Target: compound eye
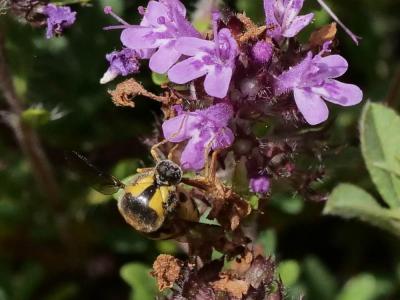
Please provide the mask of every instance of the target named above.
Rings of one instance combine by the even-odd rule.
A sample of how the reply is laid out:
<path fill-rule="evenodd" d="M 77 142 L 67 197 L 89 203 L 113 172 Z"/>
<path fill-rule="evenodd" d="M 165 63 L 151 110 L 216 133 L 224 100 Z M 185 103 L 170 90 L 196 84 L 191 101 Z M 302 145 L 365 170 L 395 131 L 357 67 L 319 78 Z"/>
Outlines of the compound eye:
<path fill-rule="evenodd" d="M 182 171 L 180 167 L 176 164 L 173 162 L 169 160 L 164 160 L 160 162 L 157 164 L 156 169 L 157 180 L 158 180 L 160 184 L 170 185 L 174 185 L 178 184 L 181 180 L 182 176 Z"/>

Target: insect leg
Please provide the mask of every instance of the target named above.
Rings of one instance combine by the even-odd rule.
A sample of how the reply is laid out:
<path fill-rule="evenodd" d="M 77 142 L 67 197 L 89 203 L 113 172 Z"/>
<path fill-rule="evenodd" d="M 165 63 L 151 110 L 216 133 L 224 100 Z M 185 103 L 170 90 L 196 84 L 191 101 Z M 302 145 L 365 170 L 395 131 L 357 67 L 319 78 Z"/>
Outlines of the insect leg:
<path fill-rule="evenodd" d="M 137 173 L 148 173 L 154 171 L 154 168 L 137 168 Z"/>
<path fill-rule="evenodd" d="M 217 164 L 217 160 L 219 152 L 220 151 L 216 150 L 212 152 L 211 160 L 209 160 L 209 164 L 207 167 L 206 179 L 210 182 L 214 182 L 215 180 Z"/>
<path fill-rule="evenodd" d="M 159 148 L 159 147 L 168 142 L 168 140 L 164 140 L 152 146 L 150 151 L 152 156 L 156 162 L 158 162 L 162 160 L 161 157 L 164 157 L 164 155 Z"/>
<path fill-rule="evenodd" d="M 207 145 L 205 148 L 204 153 L 205 166 L 204 167 L 204 179 L 207 181 L 209 177 L 210 169 L 210 163 L 209 152 L 210 154 L 212 144 L 214 139 L 211 139 L 211 140 Z"/>
<path fill-rule="evenodd" d="M 164 140 L 152 146 L 150 151 L 152 156 L 156 162 L 158 162 L 162 160 L 161 157 L 165 158 L 164 157 L 164 155 L 159 149 L 159 147 L 168 142 L 170 141 L 166 139 L 165 139 Z M 188 117 L 187 114 L 183 119 L 177 131 L 178 132 L 173 133 L 169 138 L 175 138 L 181 131 L 184 127 L 184 123 L 187 121 Z M 175 149 L 173 147 L 173 149 L 171 151 Z"/>
<path fill-rule="evenodd" d="M 170 151 L 168 155 L 168 159 L 172 161 L 173 161 L 173 155 L 176 150 L 179 146 L 179 144 L 176 144 Z"/>

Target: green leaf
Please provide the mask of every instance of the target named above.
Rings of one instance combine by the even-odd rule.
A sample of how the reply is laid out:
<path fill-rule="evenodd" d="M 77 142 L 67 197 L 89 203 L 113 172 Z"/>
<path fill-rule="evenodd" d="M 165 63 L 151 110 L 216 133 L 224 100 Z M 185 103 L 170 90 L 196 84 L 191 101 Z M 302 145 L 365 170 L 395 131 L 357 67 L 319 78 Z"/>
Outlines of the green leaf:
<path fill-rule="evenodd" d="M 13 83 L 15 87 L 15 89 L 18 95 L 22 97 L 26 94 L 28 86 L 27 86 L 28 84 L 26 79 L 15 75 L 13 78 Z"/>
<path fill-rule="evenodd" d="M 50 121 L 51 117 L 51 113 L 45 109 L 43 108 L 29 108 L 22 113 L 21 117 L 22 121 L 31 126 L 36 128 L 44 125 Z"/>
<path fill-rule="evenodd" d="M 93 189 L 90 189 L 86 197 L 86 200 L 88 204 L 93 205 L 97 205 L 102 204 L 111 200 L 113 198 L 109 195 L 105 195 Z"/>
<path fill-rule="evenodd" d="M 211 207 L 205 210 L 205 211 L 200 217 L 199 223 L 203 224 L 214 225 L 220 226 L 220 225 L 216 219 L 209 219 L 208 216 L 209 215 L 211 211 Z"/>
<path fill-rule="evenodd" d="M 62 283 L 62 284 L 53 288 L 51 293 L 44 298 L 44 300 L 70 300 L 78 298 L 79 292 L 79 288 L 77 284 L 72 282 L 65 282 L 67 283 Z"/>
<path fill-rule="evenodd" d="M 9 299 L 7 296 L 5 291 L 0 287 L 0 300 L 5 300 Z"/>
<path fill-rule="evenodd" d="M 125 178 L 132 175 L 132 172 L 139 168 L 139 160 L 137 159 L 126 159 L 118 162 L 114 167 L 111 173 L 111 174 L 117 178 Z"/>
<path fill-rule="evenodd" d="M 262 22 L 262 21 L 265 17 L 263 8 L 263 4 L 261 0 L 254 0 L 250 1 L 246 0 L 237 0 L 236 6 L 237 6 L 239 12 L 245 12 L 247 16 L 256 22 Z"/>
<path fill-rule="evenodd" d="M 302 270 L 304 273 L 308 288 L 306 294 L 308 299 L 322 299 L 326 300 L 333 299 L 337 289 L 337 284 L 334 277 L 318 258 L 313 256 L 309 256 L 311 257 L 307 257 L 302 266 Z"/>
<path fill-rule="evenodd" d="M 153 72 L 152 74 L 152 78 L 153 82 L 157 85 L 161 85 L 165 84 L 169 82 L 168 76 L 165 74 L 161 74 Z"/>
<path fill-rule="evenodd" d="M 315 10 L 313 11 L 314 15 L 314 20 L 313 25 L 316 27 L 320 27 L 325 25 L 329 23 L 330 17 L 328 13 L 323 9 L 319 9 L 321 10 Z"/>
<path fill-rule="evenodd" d="M 204 19 L 206 20 L 202 19 L 201 20 L 197 20 L 193 22 L 193 25 L 196 30 L 202 33 L 204 33 L 208 31 L 210 27 L 210 20 Z"/>
<path fill-rule="evenodd" d="M 293 260 L 287 260 L 280 262 L 278 268 L 278 272 L 283 282 L 286 287 L 290 287 L 294 285 L 297 281 L 299 279 L 300 273 L 300 267 L 297 261 Z"/>
<path fill-rule="evenodd" d="M 350 279 L 345 285 L 341 291 L 336 298 L 336 300 L 369 300 L 378 299 L 379 296 L 382 296 L 390 292 L 391 288 L 392 288 L 390 283 L 384 280 L 380 280 L 376 279 L 372 274 L 364 273 Z"/>
<path fill-rule="evenodd" d="M 150 274 L 150 269 L 148 266 L 138 263 L 130 263 L 123 266 L 120 271 L 120 274 L 124 281 L 129 284 L 132 289 L 130 300 L 151 300 L 155 299 L 156 293 L 156 283 L 154 278 Z"/>
<path fill-rule="evenodd" d="M 398 236 L 400 236 L 400 210 L 391 210 L 381 207 L 373 197 L 361 188 L 350 184 L 341 184 L 334 189 L 325 206 L 323 213 L 326 215 L 335 215 L 347 218 L 356 218 L 389 231 Z"/>
<path fill-rule="evenodd" d="M 259 237 L 257 241 L 257 244 L 261 244 L 265 252 L 265 255 L 271 255 L 275 253 L 277 248 L 277 235 L 276 231 L 272 229 L 270 229 L 260 232 Z"/>
<path fill-rule="evenodd" d="M 35 292 L 38 289 L 44 278 L 45 272 L 42 266 L 35 262 L 27 262 L 23 267 L 16 277 L 13 282 L 13 295 L 12 299 L 19 300 L 23 300 L 32 299 Z"/>
<path fill-rule="evenodd" d="M 176 243 L 174 241 L 170 240 L 162 240 L 156 242 L 156 246 L 159 253 L 175 255 L 178 251 L 178 248 Z"/>
<path fill-rule="evenodd" d="M 259 200 L 260 200 L 256 195 L 252 195 L 249 199 L 249 203 L 251 206 L 253 210 L 258 210 L 259 204 Z"/>
<path fill-rule="evenodd" d="M 360 127 L 361 131 L 361 146 L 363 155 L 368 169 L 372 179 L 385 202 L 391 207 L 400 207 L 400 150 L 400 117 L 391 109 L 379 104 L 368 103 L 363 110 Z"/>
<path fill-rule="evenodd" d="M 270 205 L 277 208 L 283 212 L 288 214 L 291 215 L 295 215 L 299 214 L 303 210 L 304 204 L 304 200 L 298 196 L 296 195 L 291 195 L 287 193 L 275 193 L 277 194 L 273 194 L 270 201 Z"/>

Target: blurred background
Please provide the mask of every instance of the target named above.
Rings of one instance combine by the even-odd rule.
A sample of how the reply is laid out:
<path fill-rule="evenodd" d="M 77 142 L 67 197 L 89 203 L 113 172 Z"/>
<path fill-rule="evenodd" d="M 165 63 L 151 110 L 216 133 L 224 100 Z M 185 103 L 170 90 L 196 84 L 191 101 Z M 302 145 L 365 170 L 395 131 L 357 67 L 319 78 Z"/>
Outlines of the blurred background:
<path fill-rule="evenodd" d="M 103 13 L 103 5 L 110 5 L 131 24 L 139 22 L 136 7 L 148 1 L 103 0 L 90 2 L 87 6 L 71 5 L 77 12 L 77 21 L 62 37 L 46 40 L 43 29 L 33 28 L 6 15 L 0 15 L 0 30 L 4 36 L 5 50 L 18 96 L 24 103 L 23 121 L 38 134 L 53 171 L 52 179 L 58 185 L 54 191 L 51 187 L 38 188 L 37 181 L 27 158 L 20 149 L 14 133 L 8 124 L 10 107 L 0 94 L 0 108 L 2 119 L 0 123 L 0 300 L 44 299 L 49 300 L 88 299 L 154 299 L 155 287 L 147 272 L 159 252 L 184 256 L 179 247 L 172 241 L 151 241 L 142 237 L 125 224 L 118 212 L 115 201 L 92 190 L 67 168 L 63 151 L 76 150 L 83 153 L 98 167 L 122 178 L 132 174 L 137 167 L 152 165 L 147 147 L 143 142 L 153 131 L 153 124 L 160 114 L 158 104 L 146 99 L 137 99 L 135 109 L 119 108 L 113 105 L 107 92 L 116 82 L 103 87 L 98 81 L 107 68 L 104 54 L 120 48 L 119 31 L 103 31 L 103 27 L 116 22 Z M 259 241 L 267 253 L 273 255 L 282 263 L 279 269 L 291 299 L 303 293 L 307 295 L 305 299 L 328 300 L 400 299 L 400 242 L 394 236 L 365 224 L 321 215 L 323 205 L 298 198 L 292 191 L 281 191 L 278 186 L 272 193 Z M 349 60 L 350 68 L 342 80 L 359 85 L 364 90 L 365 100 L 380 102 L 389 99 L 394 107 L 400 108 L 400 98 L 394 92 L 400 76 L 400 0 L 337 0 L 327 2 L 344 23 L 363 38 L 358 48 L 340 28 L 338 34 L 340 53 Z M 360 155 L 357 124 L 362 105 L 354 108 L 334 112 L 331 117 L 334 122 L 330 132 L 330 144 L 346 146 L 346 151 L 326 162 L 327 177 L 318 188 L 327 192 L 340 182 L 352 182 L 377 195 Z M 223 2 L 228 7 L 242 11 L 261 24 L 264 19 L 261 0 L 234 0 Z M 299 37 L 306 39 L 312 30 L 330 22 L 330 18 L 314 0 L 307 0 L 302 11 L 314 11 L 317 20 Z M 136 78 L 154 93 L 159 91 L 144 63 L 141 72 Z M 195 10 L 195 0 L 184 1 L 190 12 Z M 54 192 L 58 197 L 47 197 Z"/>

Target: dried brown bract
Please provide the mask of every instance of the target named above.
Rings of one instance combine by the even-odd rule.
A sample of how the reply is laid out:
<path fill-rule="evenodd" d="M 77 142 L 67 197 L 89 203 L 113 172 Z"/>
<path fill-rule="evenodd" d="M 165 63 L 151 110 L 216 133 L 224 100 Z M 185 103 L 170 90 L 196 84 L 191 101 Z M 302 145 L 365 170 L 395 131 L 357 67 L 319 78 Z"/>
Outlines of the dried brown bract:
<path fill-rule="evenodd" d="M 245 274 L 251 266 L 252 263 L 254 258 L 252 251 L 251 251 L 247 249 L 247 250 L 242 257 L 237 257 L 235 261 L 233 261 L 231 266 L 232 270 L 233 270 L 239 274 Z"/>
<path fill-rule="evenodd" d="M 113 103 L 117 106 L 131 107 L 135 107 L 134 98 L 138 96 L 144 96 L 156 101 L 164 103 L 168 102 L 168 97 L 158 96 L 146 90 L 140 83 L 135 80 L 131 78 L 131 79 L 126 80 L 116 86 L 115 90 L 110 90 L 108 91 L 112 98 Z"/>
<path fill-rule="evenodd" d="M 231 278 L 229 274 L 221 274 L 221 279 L 217 281 L 212 283 L 213 288 L 218 292 L 218 291 L 223 292 L 225 292 L 229 294 L 235 299 L 242 299 L 243 295 L 247 293 L 249 288 L 249 284 L 245 281 L 240 279 Z"/>
<path fill-rule="evenodd" d="M 237 18 L 243 23 L 245 30 L 245 32 L 240 35 L 238 39 L 240 43 L 245 43 L 249 41 L 249 40 L 256 39 L 263 34 L 267 30 L 267 26 L 263 25 L 264 26 L 258 26 L 252 22 L 252 20 L 243 14 L 237 14 Z"/>
<path fill-rule="evenodd" d="M 153 270 L 151 274 L 156 279 L 158 286 L 158 290 L 162 291 L 168 288 L 171 288 L 179 277 L 183 263 L 179 260 L 172 256 L 168 255 L 159 255 L 156 260 L 153 264 Z"/>
<path fill-rule="evenodd" d="M 237 264 L 228 269 L 223 269 L 225 258 L 214 260 L 201 266 L 194 264 L 190 264 L 186 263 L 182 266 L 179 279 L 175 281 L 175 285 L 170 295 L 163 298 L 165 299 L 200 300 L 215 300 L 220 299 L 233 300 L 242 299 L 247 300 L 284 299 L 284 289 L 280 280 L 276 277 L 275 264 L 272 258 L 265 258 L 259 255 L 257 256 L 248 248 L 246 254 L 242 257 L 241 262 L 245 268 L 239 270 Z"/>
<path fill-rule="evenodd" d="M 337 27 L 335 22 L 332 23 L 324 26 L 317 30 L 312 33 L 309 39 L 309 43 L 311 48 L 321 47 L 324 43 L 328 41 L 332 41 L 335 37 L 337 32 Z"/>

